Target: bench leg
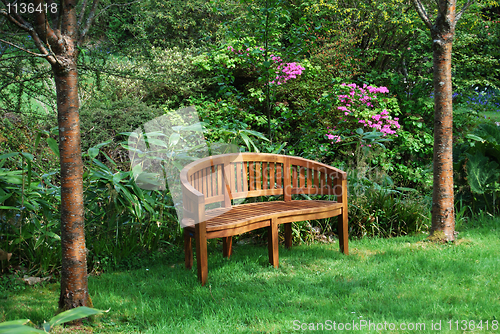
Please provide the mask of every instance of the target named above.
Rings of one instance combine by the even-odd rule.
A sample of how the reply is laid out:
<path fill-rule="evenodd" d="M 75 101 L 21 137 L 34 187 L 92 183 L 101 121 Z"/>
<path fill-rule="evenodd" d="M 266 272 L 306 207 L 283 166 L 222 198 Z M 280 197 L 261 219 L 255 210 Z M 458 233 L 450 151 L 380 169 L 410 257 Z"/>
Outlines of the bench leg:
<path fill-rule="evenodd" d="M 207 248 L 206 227 L 205 224 L 200 223 L 195 225 L 195 239 L 196 245 L 197 265 L 197 269 L 198 277 L 203 287 L 206 283 L 208 274 Z"/>
<path fill-rule="evenodd" d="M 279 263 L 278 240 L 278 225 L 276 219 L 272 219 L 270 225 L 268 229 L 268 246 L 269 260 L 270 264 L 274 266 L 276 268 L 278 268 Z"/>
<path fill-rule="evenodd" d="M 348 255 L 348 221 L 347 208 L 343 208 L 343 213 L 339 216 L 338 217 L 338 232 L 340 251 L 345 254 Z"/>
<path fill-rule="evenodd" d="M 191 237 L 186 229 L 183 230 L 184 242 L 185 262 L 185 266 L 187 269 L 191 269 L 193 265 L 193 258 L 192 241 Z"/>
<path fill-rule="evenodd" d="M 229 258 L 232 254 L 232 236 L 228 236 L 230 237 L 223 237 L 223 257 L 225 257 Z"/>
<path fill-rule="evenodd" d="M 285 247 L 287 248 L 291 248 L 292 246 L 292 239 L 293 241 L 292 234 L 292 223 L 286 223 L 284 224 L 285 232 Z"/>

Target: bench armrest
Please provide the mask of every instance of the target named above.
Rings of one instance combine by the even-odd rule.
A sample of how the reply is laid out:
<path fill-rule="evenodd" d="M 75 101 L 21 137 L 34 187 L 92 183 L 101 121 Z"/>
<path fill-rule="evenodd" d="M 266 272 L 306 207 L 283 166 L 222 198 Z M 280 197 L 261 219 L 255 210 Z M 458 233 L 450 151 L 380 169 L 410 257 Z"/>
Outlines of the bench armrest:
<path fill-rule="evenodd" d="M 197 190 L 188 182 L 187 175 L 187 171 L 182 171 L 180 176 L 182 188 L 183 202 L 183 207 L 185 218 L 189 218 L 194 219 L 196 224 L 197 224 L 205 220 L 205 197 L 202 193 Z"/>

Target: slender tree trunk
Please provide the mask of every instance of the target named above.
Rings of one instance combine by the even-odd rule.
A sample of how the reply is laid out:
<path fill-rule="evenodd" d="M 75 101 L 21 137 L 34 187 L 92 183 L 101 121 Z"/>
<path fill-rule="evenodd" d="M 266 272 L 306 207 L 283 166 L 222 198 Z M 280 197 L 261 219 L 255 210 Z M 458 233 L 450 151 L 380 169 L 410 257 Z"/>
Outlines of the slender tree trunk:
<path fill-rule="evenodd" d="M 437 12 L 436 20 L 432 23 L 424 5 L 421 0 L 413 0 L 415 8 L 425 25 L 430 29 L 433 46 L 434 84 L 434 100 L 435 104 L 434 121 L 433 193 L 431 239 L 438 241 L 455 241 L 455 233 L 454 191 L 453 180 L 453 126 L 452 91 L 452 70 L 451 66 L 452 48 L 456 24 L 462 15 L 475 0 L 468 0 L 457 14 L 456 9 L 456 0 L 436 0 Z"/>
<path fill-rule="evenodd" d="M 99 0 L 92 0 L 89 8 L 89 0 L 85 0 L 80 7 L 80 14 L 77 21 L 76 7 L 79 0 L 64 0 L 56 1 L 32 0 L 34 8 L 43 8 L 25 14 L 32 18 L 29 21 L 22 15 L 14 11 L 10 12 L 0 8 L 0 17 L 5 17 L 9 22 L 29 35 L 40 53 L 34 52 L 0 38 L 0 42 L 6 43 L 37 57 L 42 57 L 50 63 L 55 78 L 57 99 L 61 177 L 61 235 L 62 253 L 61 292 L 59 300 L 59 307 L 64 310 L 82 306 L 93 306 L 87 288 L 87 270 L 84 228 L 83 173 L 83 165 L 81 153 L 80 138 L 78 81 L 78 75 L 76 63 L 79 51 L 78 47 L 82 45 L 85 37 L 94 19 Z M 16 0 L 2 0 L 5 7 L 13 5 Z"/>
<path fill-rule="evenodd" d="M 61 224 L 62 258 L 61 292 L 58 306 L 62 309 L 69 309 L 81 306 L 92 306 L 89 297 L 87 282 L 87 269 L 84 227 L 83 172 L 79 114 L 78 75 L 76 61 L 78 51 L 75 47 L 75 36 L 77 28 L 76 10 L 73 3 L 67 1 L 64 6 L 63 25 L 65 34 L 61 36 L 64 42 L 59 44 L 61 48 L 56 62 L 52 65 L 56 86 L 58 118 L 61 177 Z"/>
<path fill-rule="evenodd" d="M 82 180 L 83 170 L 80 142 L 79 106 L 78 87 L 76 64 L 73 62 L 66 65 L 70 68 L 55 68 L 54 72 L 56 85 L 58 114 L 60 161 L 61 169 L 61 224 L 62 258 L 61 292 L 59 303 L 60 309 L 68 309 L 87 305 L 88 300 L 86 250 L 84 232 L 84 215 L 83 184 Z"/>
<path fill-rule="evenodd" d="M 453 241 L 455 237 L 454 193 L 453 186 L 453 161 L 452 157 L 453 143 L 453 119 L 452 96 L 452 79 L 451 68 L 452 46 L 454 35 L 454 23 L 455 17 L 453 10 L 448 16 L 441 15 L 431 30 L 431 35 L 433 42 L 434 88 L 434 101 L 435 105 L 434 120 L 433 194 L 431 234 L 436 238 L 445 241 Z"/>

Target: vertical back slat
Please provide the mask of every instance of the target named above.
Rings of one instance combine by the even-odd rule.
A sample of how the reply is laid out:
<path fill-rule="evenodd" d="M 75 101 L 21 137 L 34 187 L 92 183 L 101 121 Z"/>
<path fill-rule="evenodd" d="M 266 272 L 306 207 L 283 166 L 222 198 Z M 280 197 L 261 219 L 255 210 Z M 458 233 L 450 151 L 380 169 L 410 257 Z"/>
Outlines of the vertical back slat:
<path fill-rule="evenodd" d="M 332 191 L 334 188 L 334 181 L 332 175 L 327 175 L 328 182 L 327 182 L 329 190 Z"/>
<path fill-rule="evenodd" d="M 230 183 L 231 175 L 232 175 L 231 170 L 231 166 L 230 162 L 225 162 L 223 166 L 224 170 L 223 182 L 224 192 L 224 206 L 226 207 L 230 207 L 231 205 L 232 195 L 232 191 Z"/>
<path fill-rule="evenodd" d="M 297 188 L 298 179 L 297 178 L 297 168 L 299 168 L 299 166 L 292 166 L 292 178 L 291 182 L 292 188 Z"/>
<path fill-rule="evenodd" d="M 207 194 L 206 181 L 206 168 L 202 169 L 201 170 L 201 178 L 202 176 L 201 183 L 201 191 L 205 196 L 205 198 Z"/>
<path fill-rule="evenodd" d="M 275 164 L 276 163 L 272 162 L 270 163 L 269 164 L 269 181 L 270 189 L 275 189 L 276 185 L 275 184 Z"/>
<path fill-rule="evenodd" d="M 199 191 L 200 191 L 201 188 L 200 187 L 201 182 L 200 177 L 200 171 L 197 171 L 195 174 L 195 185 L 196 183 L 195 189 Z"/>
<path fill-rule="evenodd" d="M 326 179 L 325 175 L 326 177 L 324 170 L 321 171 L 320 179 L 320 183 L 322 190 L 326 185 Z"/>
<path fill-rule="evenodd" d="M 276 174 L 277 188 L 282 188 L 282 170 L 283 164 L 277 163 L 276 166 Z"/>
<path fill-rule="evenodd" d="M 243 180 L 242 175 L 242 163 L 239 162 L 235 164 L 236 166 L 236 182 L 238 190 L 236 191 L 241 192 L 242 192 L 242 184 Z"/>
<path fill-rule="evenodd" d="M 283 168 L 283 189 L 284 201 L 287 202 L 291 201 L 291 195 L 292 189 L 290 173 L 290 167 L 291 169 L 290 162 L 290 158 L 286 156 L 284 159 Z"/>
<path fill-rule="evenodd" d="M 299 178 L 299 188 L 304 188 L 305 186 L 305 169 L 304 167 L 300 167 Z"/>
<path fill-rule="evenodd" d="M 317 188 L 319 188 L 319 172 L 318 170 L 314 170 L 314 186 Z"/>
<path fill-rule="evenodd" d="M 243 162 L 243 167 L 242 171 L 243 175 L 243 190 L 244 192 L 248 192 L 248 184 L 249 180 L 248 175 L 248 166 L 246 161 Z"/>
<path fill-rule="evenodd" d="M 210 177 L 211 185 L 210 187 L 211 191 L 211 196 L 216 196 L 216 166 L 214 165 L 215 166 L 211 166 L 211 179 Z"/>
<path fill-rule="evenodd" d="M 262 170 L 263 188 L 264 190 L 269 189 L 268 184 L 268 164 L 267 162 L 263 162 L 262 165 Z"/>
<path fill-rule="evenodd" d="M 255 190 L 255 165 L 253 161 L 250 161 L 249 164 L 249 184 L 250 182 L 249 189 L 250 191 Z"/>
<path fill-rule="evenodd" d="M 223 193 L 222 188 L 224 183 L 222 177 L 222 165 L 217 165 L 217 195 L 222 195 Z"/>
<path fill-rule="evenodd" d="M 257 161 L 256 163 L 255 161 L 255 171 L 256 177 L 255 175 L 256 181 L 256 190 L 261 190 L 261 181 L 262 183 L 261 176 L 261 163 Z"/>
<path fill-rule="evenodd" d="M 307 171 L 307 187 L 310 188 L 312 187 L 312 183 L 311 179 L 312 169 L 308 168 Z"/>
<path fill-rule="evenodd" d="M 232 193 L 236 193 L 237 191 L 235 187 L 235 164 L 233 163 L 229 163 L 230 171 L 230 188 Z"/>

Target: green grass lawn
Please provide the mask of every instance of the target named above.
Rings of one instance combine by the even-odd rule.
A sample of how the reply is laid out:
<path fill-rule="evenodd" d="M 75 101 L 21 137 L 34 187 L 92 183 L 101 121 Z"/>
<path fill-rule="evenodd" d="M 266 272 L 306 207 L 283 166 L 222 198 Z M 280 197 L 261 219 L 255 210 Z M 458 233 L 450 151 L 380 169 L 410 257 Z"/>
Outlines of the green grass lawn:
<path fill-rule="evenodd" d="M 470 222 L 459 234 L 457 243 L 448 245 L 437 245 L 425 241 L 425 235 L 410 237 L 351 240 L 349 257 L 339 253 L 338 243 L 303 245 L 287 250 L 280 248 L 280 268 L 275 269 L 267 265 L 267 247 L 252 245 L 234 245 L 234 256 L 230 260 L 222 259 L 221 247 L 213 247 L 213 252 L 209 254 L 209 280 L 206 287 L 201 287 L 197 281 L 195 271 L 186 271 L 181 263 L 161 263 L 132 271 L 107 273 L 89 278 L 89 285 L 95 308 L 111 310 L 73 333 L 284 333 L 303 332 L 302 328 L 316 329 L 323 324 L 323 329 L 315 332 L 329 332 L 330 325 L 359 328 L 359 333 L 408 333 L 425 328 L 417 332 L 437 332 L 431 328 L 441 322 L 441 332 L 493 333 L 500 332 L 500 326 L 493 328 L 500 318 L 500 259 L 500 219 Z M 58 284 L 52 283 L 41 287 L 6 291 L 0 298 L 0 321 L 29 318 L 38 324 L 55 314 L 59 288 Z M 477 326 L 481 320 L 483 329 L 472 329 L 472 320 Z M 56 332 L 69 332 L 61 328 Z"/>

